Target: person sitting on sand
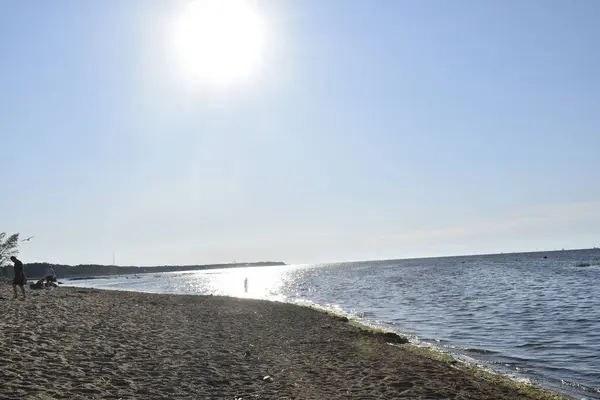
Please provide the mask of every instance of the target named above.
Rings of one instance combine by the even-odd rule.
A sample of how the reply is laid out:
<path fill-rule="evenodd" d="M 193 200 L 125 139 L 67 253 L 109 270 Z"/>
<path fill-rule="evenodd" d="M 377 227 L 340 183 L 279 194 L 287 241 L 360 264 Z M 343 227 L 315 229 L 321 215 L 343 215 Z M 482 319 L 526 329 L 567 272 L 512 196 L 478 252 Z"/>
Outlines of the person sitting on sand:
<path fill-rule="evenodd" d="M 45 279 L 41 279 L 34 283 L 30 284 L 30 289 L 35 290 L 37 290 L 45 288 Z"/>
<path fill-rule="evenodd" d="M 24 286 L 27 280 L 25 274 L 24 270 L 23 263 L 14 256 L 11 256 L 11 260 L 14 264 L 14 275 L 13 284 L 14 294 L 14 298 L 18 298 L 17 286 L 20 286 L 23 295 L 23 299 L 27 298 L 26 297 Z"/>
<path fill-rule="evenodd" d="M 52 265 L 50 265 L 46 268 L 45 272 L 45 276 L 46 284 L 47 287 L 51 285 L 51 283 L 53 283 L 57 281 L 56 275 L 56 271 Z"/>

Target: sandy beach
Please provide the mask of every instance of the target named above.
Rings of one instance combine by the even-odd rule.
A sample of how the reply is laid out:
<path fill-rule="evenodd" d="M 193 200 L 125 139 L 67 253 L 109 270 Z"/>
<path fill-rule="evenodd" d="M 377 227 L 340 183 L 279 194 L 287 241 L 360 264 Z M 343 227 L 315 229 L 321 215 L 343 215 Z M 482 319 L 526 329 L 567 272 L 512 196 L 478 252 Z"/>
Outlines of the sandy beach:
<path fill-rule="evenodd" d="M 0 399 L 244 399 L 538 399 L 565 398 L 555 394 L 527 387 L 484 373 L 476 373 L 448 359 L 427 356 L 409 344 L 387 344 L 400 339 L 363 329 L 340 318 L 304 307 L 263 301 L 217 297 L 161 295 L 126 292 L 114 292 L 61 287 L 52 291 L 28 291 L 26 301 L 14 300 L 11 285 L 1 284 L 0 290 Z"/>

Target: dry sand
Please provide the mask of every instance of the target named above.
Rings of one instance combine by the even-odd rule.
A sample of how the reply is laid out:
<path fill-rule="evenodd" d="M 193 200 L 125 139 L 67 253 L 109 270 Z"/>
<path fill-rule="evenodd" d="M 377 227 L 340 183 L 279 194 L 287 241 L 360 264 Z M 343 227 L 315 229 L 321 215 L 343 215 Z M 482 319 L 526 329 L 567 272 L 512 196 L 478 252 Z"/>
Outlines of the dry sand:
<path fill-rule="evenodd" d="M 12 286 L 1 284 L 0 292 L 0 399 L 278 399 L 534 399 L 559 398 L 551 393 L 528 389 L 485 374 L 474 374 L 455 363 L 423 356 L 410 345 L 389 345 L 386 338 L 319 311 L 287 304 L 217 297 L 161 295 L 62 288 L 51 291 L 27 292 L 29 296 L 25 301 L 13 300 Z"/>

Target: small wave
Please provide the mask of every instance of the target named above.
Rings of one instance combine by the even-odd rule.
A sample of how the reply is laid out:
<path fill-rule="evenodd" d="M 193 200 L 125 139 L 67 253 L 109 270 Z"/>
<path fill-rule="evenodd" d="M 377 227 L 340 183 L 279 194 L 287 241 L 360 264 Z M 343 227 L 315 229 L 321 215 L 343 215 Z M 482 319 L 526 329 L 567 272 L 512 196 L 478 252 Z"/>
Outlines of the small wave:
<path fill-rule="evenodd" d="M 600 388 L 595 388 L 581 384 L 565 380 L 564 379 L 560 381 L 563 386 L 565 386 L 575 388 L 587 393 L 589 393 L 600 394 Z"/>
<path fill-rule="evenodd" d="M 396 322 L 392 321 L 385 320 L 379 321 L 379 320 L 375 322 L 380 323 L 388 325 L 396 325 Z"/>
<path fill-rule="evenodd" d="M 480 354 L 497 354 L 497 352 L 489 350 L 484 349 L 472 348 L 465 348 L 464 351 L 466 352 Z"/>
<path fill-rule="evenodd" d="M 457 352 L 470 353 L 483 355 L 487 355 L 498 354 L 498 352 L 490 350 L 477 348 L 467 347 L 458 346 L 452 345 L 442 345 L 448 349 L 453 350 Z"/>
<path fill-rule="evenodd" d="M 579 263 L 574 267 L 579 268 L 597 267 L 599 267 L 600 265 L 600 264 L 596 263 L 592 263 L 582 262 L 584 263 Z"/>
<path fill-rule="evenodd" d="M 516 346 L 518 348 L 531 348 L 544 347 L 544 344 L 540 343 L 528 343 L 524 344 Z"/>
<path fill-rule="evenodd" d="M 376 316 L 374 312 L 368 311 L 363 311 L 361 312 L 356 312 L 355 315 L 356 317 L 361 318 L 373 318 Z"/>

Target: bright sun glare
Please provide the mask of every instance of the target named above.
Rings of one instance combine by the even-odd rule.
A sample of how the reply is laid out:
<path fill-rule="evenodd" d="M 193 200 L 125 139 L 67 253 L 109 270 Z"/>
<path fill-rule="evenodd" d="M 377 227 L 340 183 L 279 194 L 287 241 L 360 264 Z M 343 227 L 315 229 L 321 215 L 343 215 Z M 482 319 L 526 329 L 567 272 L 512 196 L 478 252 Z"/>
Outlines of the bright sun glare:
<path fill-rule="evenodd" d="M 260 63 L 264 42 L 264 27 L 259 14 L 252 6 L 248 0 L 189 0 L 175 19 L 172 28 L 172 48 L 174 52 L 174 61 L 187 82 L 226 85 L 250 77 Z"/>

